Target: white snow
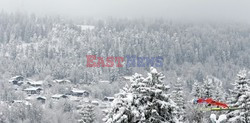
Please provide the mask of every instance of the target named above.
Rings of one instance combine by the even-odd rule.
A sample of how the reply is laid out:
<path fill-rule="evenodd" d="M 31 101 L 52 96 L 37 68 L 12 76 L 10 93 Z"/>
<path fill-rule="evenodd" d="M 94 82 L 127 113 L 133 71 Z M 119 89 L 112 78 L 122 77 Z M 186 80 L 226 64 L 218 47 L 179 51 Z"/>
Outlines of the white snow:
<path fill-rule="evenodd" d="M 224 114 L 220 115 L 218 121 L 216 117 L 218 117 L 214 114 L 211 114 L 210 117 L 210 121 L 211 119 L 212 123 L 219 123 L 223 122 L 227 120 L 227 116 Z"/>
<path fill-rule="evenodd" d="M 150 70 L 152 74 L 154 74 L 158 73 L 156 69 L 152 67 L 151 66 Z"/>
<path fill-rule="evenodd" d="M 227 120 L 227 116 L 225 114 L 221 114 L 223 115 L 220 115 L 218 120 L 217 123 L 219 123 L 223 121 Z"/>
<path fill-rule="evenodd" d="M 29 91 L 41 89 L 40 87 L 32 87 L 24 89 L 24 91 Z"/>
<path fill-rule="evenodd" d="M 82 93 L 87 92 L 85 90 L 81 90 L 74 88 L 72 90 L 73 93 Z"/>
<path fill-rule="evenodd" d="M 53 98 L 59 98 L 64 95 L 61 94 L 56 94 L 51 97 Z"/>
<path fill-rule="evenodd" d="M 91 25 L 76 25 L 82 29 L 80 30 L 91 30 L 95 29 L 95 26 Z"/>

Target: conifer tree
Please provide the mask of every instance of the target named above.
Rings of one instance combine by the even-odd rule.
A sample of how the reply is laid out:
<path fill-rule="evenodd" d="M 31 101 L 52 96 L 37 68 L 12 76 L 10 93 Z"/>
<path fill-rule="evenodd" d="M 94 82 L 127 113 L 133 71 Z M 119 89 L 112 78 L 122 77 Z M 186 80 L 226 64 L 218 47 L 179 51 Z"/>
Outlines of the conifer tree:
<path fill-rule="evenodd" d="M 185 110 L 186 108 L 185 103 L 186 105 L 183 95 L 183 84 L 181 79 L 179 78 L 177 78 L 177 82 L 175 83 L 173 88 L 174 88 L 173 92 L 172 93 L 172 97 L 173 101 L 177 104 L 178 107 L 177 114 L 179 121 L 185 122 Z"/>
<path fill-rule="evenodd" d="M 215 87 L 213 85 L 212 79 L 211 79 L 207 77 L 204 81 L 202 92 L 203 92 L 202 95 L 203 98 L 212 98 L 214 95 L 214 91 Z"/>
<path fill-rule="evenodd" d="M 163 123 L 161 122 L 168 123 L 173 123 L 178 122 L 176 117 L 177 107 L 175 103 L 170 99 L 170 95 L 166 93 L 169 89 L 169 87 L 163 84 L 163 78 L 164 78 L 163 74 L 157 72 L 155 68 L 151 68 L 151 72 L 149 74 L 147 78 L 143 78 L 141 74 L 135 74 L 128 89 L 121 90 L 116 96 L 116 98 L 113 103 L 111 109 L 109 113 L 105 119 L 106 123 Z"/>
<path fill-rule="evenodd" d="M 195 81 L 192 87 L 192 91 L 191 94 L 196 98 L 201 98 L 201 97 L 202 93 L 201 95 L 202 91 L 202 90 L 200 86 L 197 81 Z"/>
<path fill-rule="evenodd" d="M 243 70 L 241 70 L 237 75 L 238 78 L 237 79 L 234 83 L 234 89 L 229 91 L 231 92 L 230 105 L 231 107 L 240 108 L 244 108 L 240 110 L 229 111 L 228 116 L 229 119 L 228 122 L 233 123 L 249 123 L 250 121 L 250 103 L 250 98 L 249 79 L 246 78 L 247 72 L 245 69 Z"/>
<path fill-rule="evenodd" d="M 81 116 L 80 123 L 93 123 L 94 121 L 94 116 L 95 118 L 94 113 L 94 109 L 93 105 L 87 105 L 83 107 L 80 112 L 79 112 Z"/>

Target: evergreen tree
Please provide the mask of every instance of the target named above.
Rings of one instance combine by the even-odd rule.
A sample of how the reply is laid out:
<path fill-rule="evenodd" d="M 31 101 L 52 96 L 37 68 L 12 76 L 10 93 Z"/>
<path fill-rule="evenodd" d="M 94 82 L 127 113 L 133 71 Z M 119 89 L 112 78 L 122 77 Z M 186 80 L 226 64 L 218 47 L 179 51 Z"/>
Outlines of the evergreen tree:
<path fill-rule="evenodd" d="M 216 87 L 215 90 L 213 99 L 217 101 L 225 101 L 225 92 L 224 92 L 222 87 Z"/>
<path fill-rule="evenodd" d="M 186 108 L 185 103 L 186 105 L 183 95 L 183 84 L 180 78 L 178 78 L 176 83 L 175 83 L 173 88 L 174 88 L 173 92 L 172 93 L 172 97 L 173 101 L 177 104 L 178 108 L 177 113 L 179 121 L 180 121 L 184 122 L 186 118 L 185 117 L 185 110 Z"/>
<path fill-rule="evenodd" d="M 207 77 L 204 81 L 202 92 L 202 97 L 205 98 L 212 98 L 214 95 L 214 89 L 215 87 L 213 85 L 212 79 L 211 79 Z"/>
<path fill-rule="evenodd" d="M 231 92 L 230 106 L 232 107 L 241 108 L 244 108 L 240 110 L 229 111 L 228 115 L 229 119 L 228 121 L 231 123 L 249 123 L 250 121 L 250 111 L 249 113 L 250 107 L 250 95 L 249 83 L 249 79 L 246 78 L 247 73 L 246 70 L 242 70 L 237 74 L 238 78 L 234 83 L 234 89 L 229 91 Z"/>
<path fill-rule="evenodd" d="M 80 112 L 79 112 L 81 116 L 80 123 L 93 123 L 94 121 L 94 117 L 95 117 L 94 113 L 94 109 L 93 105 L 87 105 L 83 107 Z"/>
<path fill-rule="evenodd" d="M 197 98 L 201 98 L 201 97 L 202 93 L 201 95 L 202 91 L 202 90 L 200 86 L 197 81 L 195 81 L 192 87 L 192 92 L 191 93 L 197 100 Z"/>
<path fill-rule="evenodd" d="M 213 84 L 211 84 L 215 86 L 213 86 L 214 88 L 213 95 L 213 99 L 217 101 L 225 102 L 226 94 L 225 89 L 224 89 L 222 84 L 223 82 L 217 78 L 215 77 L 211 77 L 212 79 Z"/>
<path fill-rule="evenodd" d="M 173 123 L 178 122 L 176 116 L 176 109 L 177 107 L 175 103 L 170 99 L 170 95 L 166 93 L 169 89 L 169 87 L 163 84 L 163 78 L 164 78 L 163 74 L 157 72 L 155 68 L 151 68 L 151 72 L 149 74 L 147 78 L 143 78 L 141 74 L 136 74 L 132 77 L 134 78 L 131 82 L 129 88 L 121 90 L 119 94 L 116 95 L 116 99 L 114 101 L 111 109 L 109 113 L 105 119 L 106 123 L 163 123 L 161 122 L 168 123 Z"/>
<path fill-rule="evenodd" d="M 199 123 L 203 121 L 204 116 L 204 112 L 203 112 L 199 110 L 201 107 L 201 106 L 196 104 L 194 102 L 188 103 L 186 109 L 187 115 L 186 113 L 187 119 L 190 123 L 194 122 L 195 123 Z M 200 84 L 195 80 L 194 84 L 193 84 L 191 93 L 194 98 L 193 100 L 197 100 L 197 99 L 202 97 L 202 91 L 203 91 Z"/>

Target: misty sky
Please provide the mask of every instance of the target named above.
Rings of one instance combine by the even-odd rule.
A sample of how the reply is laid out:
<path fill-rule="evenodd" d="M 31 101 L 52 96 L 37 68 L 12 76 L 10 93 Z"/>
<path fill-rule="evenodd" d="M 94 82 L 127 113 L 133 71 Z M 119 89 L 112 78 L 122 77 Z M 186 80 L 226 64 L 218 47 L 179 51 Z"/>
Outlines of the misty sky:
<path fill-rule="evenodd" d="M 140 18 L 141 17 L 166 18 L 184 20 L 206 20 L 233 21 L 250 22 L 250 0 L 0 0 L 0 9 L 10 12 L 20 11 L 25 12 L 38 14 L 43 15 L 58 15 L 70 17 L 125 17 L 132 18 L 136 17 Z"/>

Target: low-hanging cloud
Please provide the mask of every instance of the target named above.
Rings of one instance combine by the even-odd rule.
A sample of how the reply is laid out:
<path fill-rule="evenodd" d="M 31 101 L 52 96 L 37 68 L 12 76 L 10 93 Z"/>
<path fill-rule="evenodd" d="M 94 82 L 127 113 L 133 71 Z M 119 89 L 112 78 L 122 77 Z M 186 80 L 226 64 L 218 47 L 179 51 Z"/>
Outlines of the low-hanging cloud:
<path fill-rule="evenodd" d="M 18 11 L 24 12 L 33 13 L 44 15 L 58 15 L 72 17 L 123 17 L 134 18 L 143 17 L 162 18 L 166 18 L 184 20 L 219 20 L 226 21 L 230 20 L 237 21 L 242 21 L 246 22 L 250 21 L 250 17 L 248 13 L 250 10 L 250 0 L 0 0 L 0 8 L 4 10 L 13 12 Z"/>

